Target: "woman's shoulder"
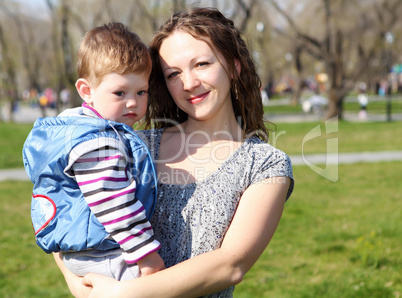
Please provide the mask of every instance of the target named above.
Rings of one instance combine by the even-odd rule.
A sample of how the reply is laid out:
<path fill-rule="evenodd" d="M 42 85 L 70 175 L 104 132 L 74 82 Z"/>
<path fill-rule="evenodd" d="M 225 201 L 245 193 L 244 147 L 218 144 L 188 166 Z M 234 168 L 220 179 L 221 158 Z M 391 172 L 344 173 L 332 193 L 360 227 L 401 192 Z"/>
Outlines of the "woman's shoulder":
<path fill-rule="evenodd" d="M 291 195 L 294 185 L 293 171 L 291 161 L 288 155 L 282 151 L 254 136 L 248 139 L 247 138 L 248 145 L 247 156 L 248 158 L 247 162 L 251 164 L 251 169 L 252 181 L 257 182 L 272 177 L 279 177 L 283 176 L 291 179 L 291 183 L 288 191 L 287 198 Z"/>
<path fill-rule="evenodd" d="M 267 143 L 256 137 L 252 137 L 247 140 L 247 145 L 245 149 L 246 153 L 246 161 L 252 164 L 255 171 L 260 171 L 265 172 L 268 168 L 270 172 L 276 172 L 276 176 L 280 176 L 284 175 L 293 178 L 292 167 L 291 161 L 288 155 L 284 152 L 268 143 Z"/>
<path fill-rule="evenodd" d="M 247 139 L 247 143 L 246 150 L 253 154 L 253 156 L 258 157 L 274 158 L 279 159 L 283 159 L 288 160 L 289 158 L 287 154 L 283 151 L 266 142 L 255 136 L 253 136 Z"/>

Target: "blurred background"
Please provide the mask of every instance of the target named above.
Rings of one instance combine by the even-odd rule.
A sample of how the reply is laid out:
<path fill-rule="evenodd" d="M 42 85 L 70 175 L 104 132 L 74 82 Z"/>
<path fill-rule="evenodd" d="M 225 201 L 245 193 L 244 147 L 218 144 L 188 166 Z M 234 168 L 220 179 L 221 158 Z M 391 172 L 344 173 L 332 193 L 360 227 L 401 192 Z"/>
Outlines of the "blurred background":
<path fill-rule="evenodd" d="M 76 80 L 75 63 L 79 41 L 88 29 L 112 21 L 122 21 L 148 44 L 157 28 L 175 12 L 194 6 L 215 6 L 234 21 L 243 34 L 252 51 L 263 85 L 261 89 L 266 119 L 276 124 L 270 135 L 270 143 L 288 154 L 292 161 L 296 184 L 273 240 L 236 290 L 235 298 L 264 297 L 294 298 L 317 297 L 335 298 L 344 297 L 400 298 L 402 294 L 402 268 L 401 235 L 402 201 L 400 175 L 402 171 L 402 154 L 400 138 L 402 132 L 402 0 L 170 0 L 0 0 L 0 224 L 0 297 L 72 297 L 52 257 L 46 254 L 36 245 L 30 219 L 32 185 L 23 168 L 21 149 L 34 121 L 40 116 L 56 116 L 62 109 L 82 105 L 74 86 Z M 324 121 L 335 117 L 341 121 Z"/>
<path fill-rule="evenodd" d="M 345 101 L 353 101 L 360 104 L 359 109 L 366 110 L 367 102 L 381 102 L 381 109 L 384 119 L 391 120 L 392 114 L 402 112 L 399 96 L 402 91 L 402 0 L 392 0 L 215 0 L 68 0 L 0 0 L 0 121 L 13 121 L 20 107 L 40 108 L 43 117 L 52 112 L 56 113 L 65 108 L 82 104 L 73 86 L 76 80 L 75 65 L 76 51 L 80 39 L 88 29 L 112 21 L 120 21 L 137 33 L 147 44 L 158 27 L 173 13 L 194 6 L 215 6 L 235 22 L 236 26 L 241 30 L 253 53 L 263 85 L 262 91 L 265 105 L 270 106 L 280 102 L 305 113 L 319 112 L 322 118 L 327 119 L 337 116 L 342 120 Z M 366 98 L 357 98 L 362 93 Z M 367 116 L 362 112 L 361 118 Z"/>

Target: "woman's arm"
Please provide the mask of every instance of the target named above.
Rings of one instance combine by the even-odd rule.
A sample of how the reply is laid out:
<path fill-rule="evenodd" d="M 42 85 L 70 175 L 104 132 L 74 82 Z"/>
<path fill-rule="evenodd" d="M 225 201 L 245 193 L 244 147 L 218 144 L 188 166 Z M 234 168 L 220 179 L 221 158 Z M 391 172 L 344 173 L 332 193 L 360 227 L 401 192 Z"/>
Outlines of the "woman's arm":
<path fill-rule="evenodd" d="M 270 241 L 276 229 L 282 214 L 288 189 L 290 184 L 290 179 L 285 177 L 277 177 L 264 180 L 251 186 L 244 192 L 232 222 L 219 249 L 203 254 L 151 275 L 128 281 L 118 282 L 93 274 L 86 275 L 83 282 L 94 287 L 91 296 L 96 297 L 109 297 L 113 294 L 120 297 L 196 297 L 215 292 L 241 282 L 244 276 L 257 260 Z"/>
<path fill-rule="evenodd" d="M 84 286 L 82 283 L 82 277 L 79 277 L 72 273 L 65 267 L 61 257 L 61 253 L 53 253 L 54 258 L 56 262 L 66 281 L 70 291 L 73 295 L 75 297 L 88 297 L 92 289 L 91 287 Z"/>

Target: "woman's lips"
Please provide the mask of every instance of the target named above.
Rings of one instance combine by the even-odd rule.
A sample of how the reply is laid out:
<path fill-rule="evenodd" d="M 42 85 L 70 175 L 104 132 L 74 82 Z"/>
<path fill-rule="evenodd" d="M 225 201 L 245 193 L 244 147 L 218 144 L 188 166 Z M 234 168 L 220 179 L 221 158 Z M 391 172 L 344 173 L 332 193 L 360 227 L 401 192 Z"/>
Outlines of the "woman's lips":
<path fill-rule="evenodd" d="M 192 104 L 196 104 L 204 100 L 205 98 L 209 93 L 209 92 L 209 91 L 202 94 L 200 94 L 196 96 L 192 97 L 188 99 L 188 102 Z"/>

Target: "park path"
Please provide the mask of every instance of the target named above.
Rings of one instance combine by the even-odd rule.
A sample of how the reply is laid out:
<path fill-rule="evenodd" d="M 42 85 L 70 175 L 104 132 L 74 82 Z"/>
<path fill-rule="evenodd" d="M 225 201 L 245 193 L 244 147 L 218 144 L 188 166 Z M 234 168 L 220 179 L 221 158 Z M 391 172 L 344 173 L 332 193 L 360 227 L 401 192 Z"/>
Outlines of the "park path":
<path fill-rule="evenodd" d="M 398 161 L 402 161 L 402 151 L 380 151 L 376 152 L 353 152 L 349 153 L 327 154 L 307 154 L 303 156 L 299 155 L 294 156 L 290 155 L 290 158 L 294 166 L 303 165 L 318 165 L 339 164 L 364 163 Z M 29 179 L 24 169 L 4 169 L 0 171 L 0 181 L 11 180 L 17 180 L 24 181 Z"/>
<path fill-rule="evenodd" d="M 264 115 L 266 119 L 274 123 L 287 122 L 293 123 L 296 122 L 311 122 L 318 121 L 322 120 L 322 115 L 313 113 L 274 114 L 268 113 Z M 39 108 L 33 108 L 25 106 L 20 106 L 15 114 L 13 120 L 17 123 L 31 123 L 33 124 L 36 119 L 42 116 L 41 112 Z M 367 115 L 367 119 L 359 119 L 357 113 L 345 112 L 344 115 L 344 120 L 352 122 L 371 121 L 386 121 L 386 114 L 374 114 L 369 112 Z M 393 121 L 402 121 L 402 113 L 394 113 L 390 116 Z M 4 108 L 0 110 L 0 120 L 9 121 L 8 116 Z M 46 109 L 46 116 L 53 117 L 57 115 L 56 111 L 53 109 Z M 278 104 L 286 104 L 282 102 Z"/>
<path fill-rule="evenodd" d="M 314 154 L 295 156 L 290 156 L 293 165 L 306 165 L 339 164 L 347 164 L 361 162 L 374 162 L 397 161 L 402 161 L 402 151 L 381 151 L 377 152 L 356 152 L 348 153 L 326 154 Z M 268 119 L 274 123 L 285 122 L 319 121 L 321 117 L 319 115 L 311 114 L 300 114 L 296 115 L 266 115 L 266 119 Z M 39 109 L 34 109 L 26 107 L 20 107 L 18 112 L 15 115 L 15 122 L 24 123 L 32 123 L 39 117 L 41 117 Z M 0 181 L 9 180 L 29 180 L 24 169 L 2 169 L 0 172 Z M 349 113 L 345 113 L 345 121 L 361 121 L 356 114 Z M 369 113 L 367 121 L 384 121 L 384 115 L 373 115 Z M 398 121 L 402 121 L 402 114 L 393 114 L 391 119 Z M 55 111 L 48 109 L 47 112 L 47 116 L 55 116 Z"/>

